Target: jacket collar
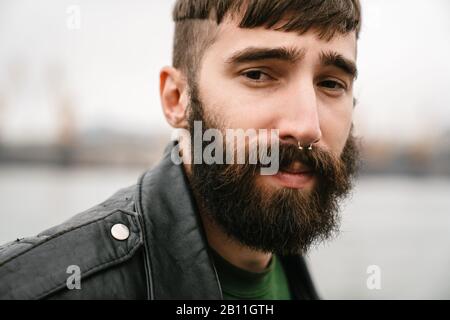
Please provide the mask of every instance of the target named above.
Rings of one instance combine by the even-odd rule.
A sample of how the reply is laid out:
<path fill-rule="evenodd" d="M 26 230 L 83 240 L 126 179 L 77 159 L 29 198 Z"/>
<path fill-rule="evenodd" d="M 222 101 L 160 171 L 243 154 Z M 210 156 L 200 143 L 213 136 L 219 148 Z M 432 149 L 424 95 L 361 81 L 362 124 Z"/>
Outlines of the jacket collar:
<path fill-rule="evenodd" d="M 172 162 L 171 155 L 175 143 L 170 143 L 166 148 L 161 162 L 153 169 L 143 174 L 139 180 L 136 197 L 137 209 L 140 215 L 144 231 L 144 243 L 146 260 L 148 297 L 152 299 L 222 299 L 222 294 L 216 271 L 209 253 L 205 234 L 199 217 L 197 208 L 182 165 L 177 165 Z"/>

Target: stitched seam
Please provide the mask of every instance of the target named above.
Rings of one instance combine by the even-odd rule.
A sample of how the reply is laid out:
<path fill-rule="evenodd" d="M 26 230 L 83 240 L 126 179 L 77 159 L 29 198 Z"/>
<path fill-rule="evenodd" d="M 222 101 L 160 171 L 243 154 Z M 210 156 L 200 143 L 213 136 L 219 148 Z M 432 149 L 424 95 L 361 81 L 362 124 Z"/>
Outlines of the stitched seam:
<path fill-rule="evenodd" d="M 142 203 L 142 198 L 143 184 L 144 180 L 148 173 L 148 170 L 141 178 L 138 184 L 138 195 L 139 199 L 135 202 L 139 208 L 138 213 L 139 217 L 142 222 L 142 234 L 144 247 L 145 251 L 144 260 L 148 262 L 148 267 L 146 267 L 147 271 L 149 275 L 148 284 L 149 288 L 147 289 L 151 292 L 148 293 L 150 299 L 154 299 L 153 268 L 151 260 L 150 251 L 148 244 L 147 230 Z"/>
<path fill-rule="evenodd" d="M 103 217 L 89 222 L 76 227 L 71 228 L 67 230 L 61 231 L 51 236 L 49 236 L 43 240 L 43 241 L 36 245 L 29 248 L 24 251 L 17 254 L 4 261 L 4 262 L 0 264 L 0 266 L 4 266 L 12 260 L 19 257 L 40 246 L 51 240 L 55 239 L 67 233 L 81 228 L 98 222 L 99 221 L 104 220 L 110 216 L 117 212 L 121 212 L 132 217 L 133 219 L 133 215 L 119 209 L 115 209 L 110 213 Z"/>

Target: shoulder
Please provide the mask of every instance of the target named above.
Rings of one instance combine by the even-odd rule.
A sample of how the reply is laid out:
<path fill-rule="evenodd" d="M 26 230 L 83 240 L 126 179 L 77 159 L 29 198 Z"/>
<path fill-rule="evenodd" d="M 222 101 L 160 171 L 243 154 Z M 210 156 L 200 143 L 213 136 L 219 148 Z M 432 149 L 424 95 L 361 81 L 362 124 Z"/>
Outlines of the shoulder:
<path fill-rule="evenodd" d="M 119 268 L 124 267 L 137 269 L 141 268 L 140 258 L 143 239 L 139 218 L 134 209 L 134 196 L 136 185 L 121 190 L 104 202 L 86 211 L 79 214 L 62 224 L 47 230 L 34 237 L 21 239 L 7 244 L 0 247 L 0 299 L 40 299 L 52 297 L 57 293 L 66 296 L 72 280 L 81 281 L 81 288 L 72 288 L 74 297 L 82 298 L 87 295 L 91 298 L 102 298 L 107 290 L 109 294 L 116 292 L 122 281 L 126 280 Z M 118 236 L 112 230 L 122 230 L 122 234 Z M 128 279 L 133 283 L 142 279 Z M 103 279 L 106 274 L 110 275 L 108 279 Z"/>

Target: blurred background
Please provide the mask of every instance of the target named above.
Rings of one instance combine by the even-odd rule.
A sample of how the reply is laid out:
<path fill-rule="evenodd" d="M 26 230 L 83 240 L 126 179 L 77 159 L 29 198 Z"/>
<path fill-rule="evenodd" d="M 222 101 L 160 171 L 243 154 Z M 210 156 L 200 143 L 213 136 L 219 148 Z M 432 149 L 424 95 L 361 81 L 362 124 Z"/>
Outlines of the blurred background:
<path fill-rule="evenodd" d="M 170 64 L 173 26 L 171 19 L 172 0 L 135 1 L 65 0 L 0 0 L 0 244 L 40 232 L 106 199 L 118 189 L 135 183 L 139 175 L 158 160 L 172 132 L 162 116 L 158 92 L 158 74 L 161 67 Z M 446 0 L 363 0 L 363 28 L 359 44 L 358 63 L 360 72 L 355 93 L 359 101 L 355 117 L 356 134 L 363 137 L 364 167 L 353 194 L 342 209 L 342 232 L 339 237 L 312 250 L 308 257 L 314 279 L 322 297 L 326 299 L 450 299 L 450 61 L 450 2 Z M 376 288 L 370 285 L 374 269 L 381 280 Z"/>

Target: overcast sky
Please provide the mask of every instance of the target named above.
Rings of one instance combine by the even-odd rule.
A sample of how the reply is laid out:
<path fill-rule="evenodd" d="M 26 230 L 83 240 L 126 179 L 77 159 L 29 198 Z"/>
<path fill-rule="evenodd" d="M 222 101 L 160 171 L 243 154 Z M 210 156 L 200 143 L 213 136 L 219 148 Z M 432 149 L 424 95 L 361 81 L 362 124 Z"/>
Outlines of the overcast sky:
<path fill-rule="evenodd" d="M 84 0 L 80 1 L 52 0 L 0 0 L 0 99 L 5 105 L 2 134 L 7 141 L 46 141 L 54 136 L 56 118 L 55 114 L 57 93 L 67 94 L 76 106 L 77 125 L 83 130 L 104 127 L 114 127 L 124 131 L 148 133 L 153 130 L 170 130 L 162 115 L 158 93 L 158 73 L 162 65 L 170 64 L 173 26 L 171 19 L 171 11 L 174 1 L 163 0 L 121 1 Z M 359 45 L 358 65 L 360 76 L 356 85 L 356 96 L 361 100 L 356 115 L 357 128 L 368 137 L 406 141 L 411 140 L 436 138 L 450 127 L 450 0 L 364 0 L 363 5 L 364 24 Z M 79 30 L 69 28 L 74 11 L 72 5 L 80 9 L 81 21 Z"/>

